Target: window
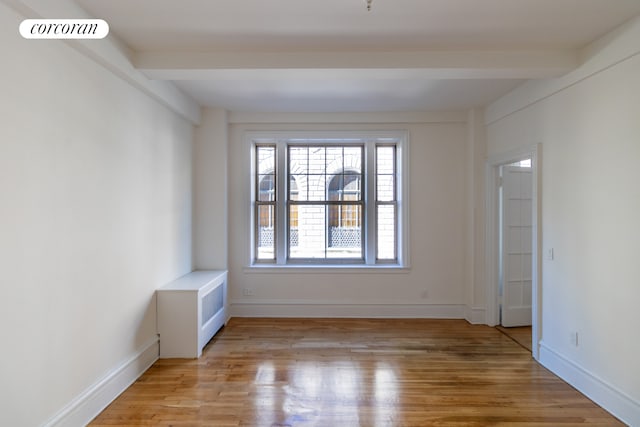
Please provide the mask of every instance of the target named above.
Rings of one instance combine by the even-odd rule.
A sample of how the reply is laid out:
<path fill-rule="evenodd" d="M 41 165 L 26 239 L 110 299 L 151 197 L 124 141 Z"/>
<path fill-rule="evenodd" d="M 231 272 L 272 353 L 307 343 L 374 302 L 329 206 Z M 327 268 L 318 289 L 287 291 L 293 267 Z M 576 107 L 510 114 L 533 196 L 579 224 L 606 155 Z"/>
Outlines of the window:
<path fill-rule="evenodd" d="M 345 264 L 379 265 L 383 264 L 402 265 L 404 257 L 402 232 L 406 223 L 402 219 L 402 164 L 403 136 L 379 137 L 304 138 L 296 137 L 277 138 L 261 137 L 251 138 L 253 182 L 252 200 L 253 206 L 252 227 L 254 231 L 252 259 L 254 264 L 294 265 Z"/>

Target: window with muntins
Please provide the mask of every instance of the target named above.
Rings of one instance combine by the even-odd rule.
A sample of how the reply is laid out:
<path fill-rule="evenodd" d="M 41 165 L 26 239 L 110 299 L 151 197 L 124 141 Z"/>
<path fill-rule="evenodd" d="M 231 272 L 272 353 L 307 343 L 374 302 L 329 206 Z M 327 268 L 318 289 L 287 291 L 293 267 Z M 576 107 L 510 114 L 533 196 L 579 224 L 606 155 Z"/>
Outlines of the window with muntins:
<path fill-rule="evenodd" d="M 252 202 L 253 264 L 294 265 L 402 265 L 402 231 L 406 228 L 401 216 L 401 152 L 404 139 L 400 137 L 324 138 L 262 138 L 251 139 L 253 181 Z"/>

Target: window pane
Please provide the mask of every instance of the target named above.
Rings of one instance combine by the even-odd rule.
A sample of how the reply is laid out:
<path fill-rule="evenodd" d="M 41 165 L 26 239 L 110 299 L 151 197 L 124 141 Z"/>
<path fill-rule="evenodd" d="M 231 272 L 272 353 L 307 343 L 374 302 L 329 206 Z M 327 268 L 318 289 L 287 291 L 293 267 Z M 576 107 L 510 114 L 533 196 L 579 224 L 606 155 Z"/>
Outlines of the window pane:
<path fill-rule="evenodd" d="M 344 147 L 344 174 L 362 174 L 362 159 L 363 147 L 358 146 L 356 147 Z"/>
<path fill-rule="evenodd" d="M 343 175 L 336 175 L 331 179 L 327 188 L 327 200 L 334 201 L 338 201 L 342 200 L 342 193 L 344 186 L 344 182 Z"/>
<path fill-rule="evenodd" d="M 256 146 L 257 156 L 257 171 L 259 175 L 273 174 L 275 170 L 275 147 L 271 146 Z"/>
<path fill-rule="evenodd" d="M 308 200 L 308 185 L 306 185 L 307 179 L 307 175 L 291 175 L 289 182 L 289 200 L 295 200 L 304 201 Z M 293 186 L 295 182 L 295 187 Z"/>
<path fill-rule="evenodd" d="M 291 205 L 289 215 L 289 229 L 290 243 L 293 239 L 293 236 L 297 236 L 297 246 L 289 246 L 289 258 L 325 258 L 326 222 L 326 209 L 325 205 Z M 297 232 L 293 232 L 294 225 L 293 221 L 294 215 L 293 210 L 297 208 Z"/>
<path fill-rule="evenodd" d="M 298 213 L 299 209 L 299 205 L 291 205 L 289 209 L 289 246 L 292 250 L 296 249 L 299 245 L 299 236 L 298 232 L 299 222 L 299 215 Z"/>
<path fill-rule="evenodd" d="M 384 260 L 392 260 L 396 258 L 396 214 L 395 205 L 377 205 L 377 259 Z"/>
<path fill-rule="evenodd" d="M 319 147 L 310 146 L 308 149 L 309 151 L 309 157 L 308 172 L 311 174 L 320 174 L 324 175 L 326 172 L 326 155 L 326 148 L 321 146 Z"/>
<path fill-rule="evenodd" d="M 336 227 L 337 228 L 355 228 L 353 227 L 361 228 L 362 209 L 361 205 L 346 205 L 342 204 L 340 205 L 332 205 L 328 206 L 329 212 L 329 224 L 330 228 Z M 333 246 L 330 241 L 329 246 Z M 345 245 L 339 244 L 341 246 Z"/>
<path fill-rule="evenodd" d="M 395 174 L 395 147 L 391 146 L 378 146 L 376 150 L 377 174 Z"/>
<path fill-rule="evenodd" d="M 299 191 L 297 182 L 296 177 L 292 176 L 290 178 L 288 190 L 289 190 L 289 199 L 292 200 L 300 200 L 299 197 Z"/>
<path fill-rule="evenodd" d="M 289 147 L 289 174 L 306 174 L 308 171 L 308 147 L 297 147 Z"/>
<path fill-rule="evenodd" d="M 337 171 L 342 171 L 344 167 L 343 160 L 343 147 L 326 147 L 326 157 L 327 173 L 334 173 Z"/>
<path fill-rule="evenodd" d="M 258 178 L 259 185 L 258 186 L 259 190 L 257 200 L 262 201 L 275 201 L 275 175 L 260 175 Z"/>
<path fill-rule="evenodd" d="M 358 200 L 362 200 L 361 183 L 361 175 L 345 175 L 343 181 L 344 179 L 344 186 L 342 190 L 342 196 L 341 200 L 351 200 L 349 201 Z"/>
<path fill-rule="evenodd" d="M 331 179 L 327 188 L 327 200 L 332 201 L 357 201 L 362 200 L 361 182 L 362 180 L 360 175 L 336 175 Z"/>
<path fill-rule="evenodd" d="M 274 253 L 275 243 L 274 225 L 275 223 L 275 209 L 273 205 L 259 205 L 257 209 L 257 234 L 256 238 L 257 242 L 257 259 L 262 260 L 270 260 L 275 259 L 275 251 Z"/>
<path fill-rule="evenodd" d="M 395 201 L 395 191 L 394 185 L 395 177 L 392 175 L 378 175 L 377 178 L 377 192 L 376 197 L 378 201 Z"/>
<path fill-rule="evenodd" d="M 329 220 L 328 241 L 327 258 L 362 258 L 362 209 L 361 205 L 329 205 Z"/>
<path fill-rule="evenodd" d="M 318 201 L 322 201 L 326 200 L 326 193 L 325 195 L 327 184 L 326 180 L 327 178 L 325 174 L 321 174 L 319 175 L 308 175 L 307 178 L 308 200 Z"/>

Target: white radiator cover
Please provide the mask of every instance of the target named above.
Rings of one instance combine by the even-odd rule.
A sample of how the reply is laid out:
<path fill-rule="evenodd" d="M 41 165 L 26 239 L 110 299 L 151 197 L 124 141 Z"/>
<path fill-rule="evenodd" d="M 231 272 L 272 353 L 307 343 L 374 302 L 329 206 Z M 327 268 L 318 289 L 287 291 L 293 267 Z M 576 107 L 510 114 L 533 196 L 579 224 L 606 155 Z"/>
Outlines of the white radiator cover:
<path fill-rule="evenodd" d="M 197 358 L 201 356 L 202 350 L 215 334 L 227 322 L 227 271 L 221 270 L 209 270 L 205 271 L 194 271 L 171 282 L 157 290 L 157 325 L 160 342 L 160 358 Z"/>

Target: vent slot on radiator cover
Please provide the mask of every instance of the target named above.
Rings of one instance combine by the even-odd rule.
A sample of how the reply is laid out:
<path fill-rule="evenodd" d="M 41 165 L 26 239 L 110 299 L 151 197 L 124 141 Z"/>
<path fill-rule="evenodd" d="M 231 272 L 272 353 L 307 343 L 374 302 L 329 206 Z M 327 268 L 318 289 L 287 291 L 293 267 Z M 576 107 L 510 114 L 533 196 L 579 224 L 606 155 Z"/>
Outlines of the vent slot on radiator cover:
<path fill-rule="evenodd" d="M 202 315 L 201 326 L 205 325 L 208 321 L 218 313 L 224 306 L 224 291 L 222 286 L 218 286 L 206 295 L 202 297 Z"/>

